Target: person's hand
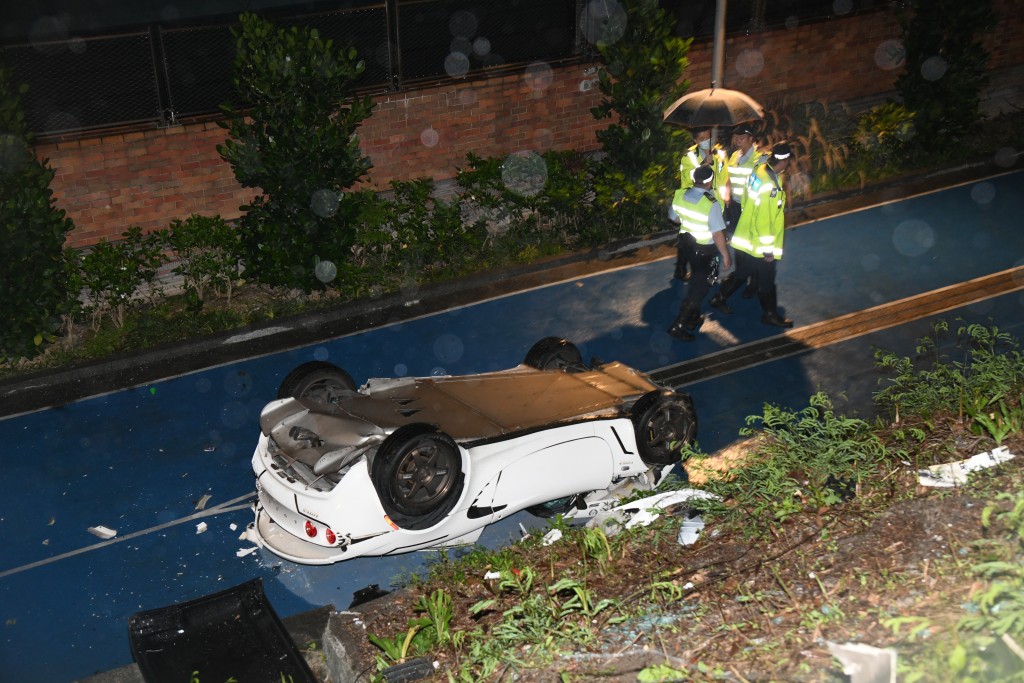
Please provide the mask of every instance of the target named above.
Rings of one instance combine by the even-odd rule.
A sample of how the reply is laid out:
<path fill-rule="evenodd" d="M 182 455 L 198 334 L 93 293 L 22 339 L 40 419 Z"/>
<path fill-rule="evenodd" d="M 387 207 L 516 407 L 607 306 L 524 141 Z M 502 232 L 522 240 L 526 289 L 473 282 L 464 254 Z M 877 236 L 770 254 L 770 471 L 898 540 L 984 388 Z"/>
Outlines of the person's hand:
<path fill-rule="evenodd" d="M 772 263 L 774 260 L 774 254 L 771 252 L 767 252 L 764 256 L 765 261 L 768 263 Z"/>

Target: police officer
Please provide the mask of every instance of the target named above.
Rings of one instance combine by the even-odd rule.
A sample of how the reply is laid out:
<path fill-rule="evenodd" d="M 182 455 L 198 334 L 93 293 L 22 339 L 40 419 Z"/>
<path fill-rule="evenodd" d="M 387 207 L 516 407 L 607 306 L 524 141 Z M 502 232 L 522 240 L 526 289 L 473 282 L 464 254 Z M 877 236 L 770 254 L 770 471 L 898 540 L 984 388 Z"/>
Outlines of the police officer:
<path fill-rule="evenodd" d="M 728 160 L 728 170 L 731 189 L 731 200 L 726 207 L 726 219 L 728 235 L 730 239 L 736 228 L 742 209 L 746 185 L 754 168 L 765 161 L 766 155 L 756 145 L 754 126 L 748 123 L 744 123 L 737 126 L 732 132 L 731 145 L 734 149 Z M 757 291 L 756 275 L 752 274 L 749 278 L 749 283 L 743 292 L 743 298 L 751 298 Z"/>
<path fill-rule="evenodd" d="M 731 194 L 731 189 L 729 181 L 728 154 L 719 144 L 711 145 L 711 128 L 698 128 L 693 131 L 694 143 L 683 155 L 680 162 L 680 188 L 684 190 L 694 186 L 694 171 L 701 166 L 710 167 L 713 171 L 713 193 L 723 207 L 728 204 Z M 677 246 L 677 258 L 674 275 L 676 279 L 687 280 L 686 255 L 693 245 L 688 236 L 681 231 Z"/>
<path fill-rule="evenodd" d="M 743 209 L 732 242 L 737 258 L 737 267 L 732 276 L 722 283 L 718 292 L 710 301 L 711 305 L 726 313 L 732 313 L 726 301 L 743 283 L 751 273 L 756 273 L 758 284 L 757 294 L 762 310 L 762 323 L 784 328 L 792 327 L 794 323 L 778 314 L 775 279 L 777 262 L 783 257 L 786 194 L 783 188 L 783 175 L 790 162 L 792 152 L 789 145 L 785 142 L 776 144 L 766 162 L 756 167 L 746 183 Z"/>
<path fill-rule="evenodd" d="M 732 131 L 731 144 L 735 148 L 728 160 L 727 167 L 731 192 L 727 213 L 733 213 L 733 219 L 728 221 L 734 230 L 742 208 L 747 181 L 756 166 L 763 162 L 764 153 L 759 149 L 755 141 L 755 134 L 753 128 L 750 124 L 741 124 Z"/>
<path fill-rule="evenodd" d="M 692 246 L 685 252 L 685 259 L 692 271 L 685 297 L 675 320 L 668 330 L 670 335 L 684 341 L 693 341 L 695 333 L 704 322 L 699 309 L 710 288 L 717 264 L 716 258 L 720 256 L 722 268 L 727 269 L 733 267 L 725 236 L 725 225 L 721 203 L 715 196 L 712 190 L 714 172 L 710 166 L 700 166 L 693 171 L 694 186 L 676 191 L 673 198 L 672 211 L 679 221 L 681 235 L 684 231 L 691 239 Z"/>

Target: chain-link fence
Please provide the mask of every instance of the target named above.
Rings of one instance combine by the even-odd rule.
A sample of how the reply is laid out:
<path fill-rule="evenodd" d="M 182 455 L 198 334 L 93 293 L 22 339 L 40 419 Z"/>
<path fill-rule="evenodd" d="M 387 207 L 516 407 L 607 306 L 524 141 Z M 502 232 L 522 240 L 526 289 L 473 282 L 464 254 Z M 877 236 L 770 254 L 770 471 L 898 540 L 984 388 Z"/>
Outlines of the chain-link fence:
<path fill-rule="evenodd" d="M 460 79 L 540 61 L 555 62 L 587 56 L 593 49 L 595 27 L 610 32 L 625 20 L 622 5 L 614 0 L 385 0 L 379 3 L 312 14 L 268 16 L 277 24 L 314 26 L 324 37 L 333 39 L 337 46 L 353 45 L 367 67 L 356 87 L 369 92 L 399 89 L 420 83 Z M 225 17 L 223 21 L 172 27 L 157 25 L 122 34 L 4 46 L 0 49 L 17 82 L 29 85 L 24 101 L 29 127 L 37 134 L 59 134 L 145 122 L 171 126 L 183 118 L 213 113 L 232 97 L 231 73 L 235 47 L 231 31 L 237 17 Z M 889 0 L 730 0 L 726 29 L 741 30 L 760 24 L 794 23 L 867 8 Z M 715 0 L 662 0 L 680 35 L 707 36 L 711 32 Z"/>

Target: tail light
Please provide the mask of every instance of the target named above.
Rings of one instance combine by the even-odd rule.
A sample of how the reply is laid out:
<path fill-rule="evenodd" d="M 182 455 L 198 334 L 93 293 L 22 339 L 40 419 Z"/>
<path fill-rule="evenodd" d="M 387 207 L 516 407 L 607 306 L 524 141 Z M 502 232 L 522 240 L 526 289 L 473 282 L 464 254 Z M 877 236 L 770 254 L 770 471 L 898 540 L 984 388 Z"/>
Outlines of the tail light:
<path fill-rule="evenodd" d="M 317 528 L 312 522 L 307 520 L 305 524 L 305 531 L 307 535 L 311 538 L 315 537 L 317 534 Z"/>

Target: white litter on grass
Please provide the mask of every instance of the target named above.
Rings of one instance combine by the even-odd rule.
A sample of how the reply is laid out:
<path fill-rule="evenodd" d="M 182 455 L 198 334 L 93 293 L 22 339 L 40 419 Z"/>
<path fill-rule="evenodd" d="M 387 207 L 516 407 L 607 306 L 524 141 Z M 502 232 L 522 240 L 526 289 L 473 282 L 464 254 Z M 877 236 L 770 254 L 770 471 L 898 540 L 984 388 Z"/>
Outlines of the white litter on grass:
<path fill-rule="evenodd" d="M 207 524 L 205 522 L 201 522 L 196 525 L 196 535 L 201 534 L 208 530 Z"/>
<path fill-rule="evenodd" d="M 114 537 L 117 535 L 117 531 L 104 526 L 100 525 L 99 526 L 89 527 L 88 531 L 94 535 L 102 539 L 109 539 Z"/>
<path fill-rule="evenodd" d="M 210 494 L 204 494 L 195 505 L 195 510 L 201 510 L 205 509 L 206 505 L 212 497 Z"/>
<path fill-rule="evenodd" d="M 860 643 L 849 643 L 841 644 L 830 641 L 826 641 L 830 653 L 843 664 L 843 673 L 850 676 L 850 683 L 897 683 L 897 651 L 889 648 L 884 649 Z"/>
<path fill-rule="evenodd" d="M 501 575 L 500 572 L 494 571 L 489 571 L 485 573 L 483 578 L 485 581 L 494 580 L 500 579 Z"/>
<path fill-rule="evenodd" d="M 681 545 L 691 545 L 697 542 L 700 532 L 704 529 L 705 525 L 700 516 L 695 516 L 683 522 L 677 537 L 677 542 Z"/>
<path fill-rule="evenodd" d="M 242 558 L 247 556 L 257 551 L 258 549 L 256 546 L 248 548 L 243 548 L 236 551 L 236 557 Z"/>
<path fill-rule="evenodd" d="M 638 526 L 647 526 L 666 512 L 668 508 L 693 500 L 704 499 L 718 499 L 717 495 L 701 490 L 689 488 L 656 494 L 620 505 L 605 512 L 600 512 L 587 523 L 587 527 L 603 529 L 607 535 L 612 536 L 622 528 L 632 528 Z"/>
<path fill-rule="evenodd" d="M 543 538 L 541 542 L 543 546 L 548 546 L 562 539 L 563 535 L 562 530 L 555 528 L 548 532 Z"/>
<path fill-rule="evenodd" d="M 962 486 L 967 483 L 969 473 L 975 471 L 993 467 L 1016 457 L 1005 447 L 999 447 L 991 451 L 977 454 L 967 459 L 951 463 L 935 465 L 923 470 L 919 470 L 919 483 L 924 486 L 935 487 L 951 487 Z"/>

